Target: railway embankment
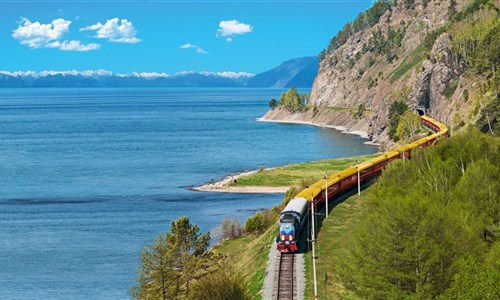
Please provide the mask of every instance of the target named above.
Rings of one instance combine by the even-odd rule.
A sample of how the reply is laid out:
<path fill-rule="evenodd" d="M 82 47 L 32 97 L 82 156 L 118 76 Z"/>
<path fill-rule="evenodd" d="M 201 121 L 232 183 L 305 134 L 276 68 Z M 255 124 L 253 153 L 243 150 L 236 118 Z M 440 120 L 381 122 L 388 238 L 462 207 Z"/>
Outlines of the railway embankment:
<path fill-rule="evenodd" d="M 239 272 L 244 276 L 247 281 L 248 291 L 251 299 L 262 299 L 262 289 L 264 285 L 264 281 L 266 276 L 266 266 L 269 260 L 269 255 L 272 243 L 274 241 L 276 232 L 274 227 L 269 227 L 264 233 L 256 235 L 252 234 L 227 240 L 215 246 L 212 251 L 225 256 L 230 264 Z"/>

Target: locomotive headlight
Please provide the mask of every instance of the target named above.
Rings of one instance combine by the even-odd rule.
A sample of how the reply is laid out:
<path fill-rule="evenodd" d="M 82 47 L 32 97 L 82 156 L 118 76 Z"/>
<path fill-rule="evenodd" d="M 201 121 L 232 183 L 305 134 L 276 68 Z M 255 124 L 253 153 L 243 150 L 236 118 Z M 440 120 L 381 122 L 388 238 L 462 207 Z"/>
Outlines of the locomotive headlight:
<path fill-rule="evenodd" d="M 293 239 L 293 235 L 289 235 L 289 241 L 292 241 Z"/>
<path fill-rule="evenodd" d="M 281 240 L 284 241 L 285 241 L 285 236 L 283 233 L 281 236 Z"/>

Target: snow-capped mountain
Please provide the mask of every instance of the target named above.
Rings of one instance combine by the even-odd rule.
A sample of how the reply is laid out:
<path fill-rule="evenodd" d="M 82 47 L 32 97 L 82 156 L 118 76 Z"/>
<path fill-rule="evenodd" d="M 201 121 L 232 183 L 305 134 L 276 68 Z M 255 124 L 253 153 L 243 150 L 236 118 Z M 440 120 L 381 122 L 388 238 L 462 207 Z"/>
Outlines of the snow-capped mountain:
<path fill-rule="evenodd" d="M 152 72 L 133 72 L 128 74 L 114 73 L 108 70 L 90 70 L 80 71 L 76 70 L 58 71 L 43 71 L 39 72 L 31 71 L 0 71 L 0 87 L 248 87 L 288 87 L 292 85 L 303 87 L 311 86 L 317 71 L 317 59 L 308 57 L 290 60 L 275 68 L 257 75 L 245 72 L 194 72 L 188 71 L 172 74 Z"/>

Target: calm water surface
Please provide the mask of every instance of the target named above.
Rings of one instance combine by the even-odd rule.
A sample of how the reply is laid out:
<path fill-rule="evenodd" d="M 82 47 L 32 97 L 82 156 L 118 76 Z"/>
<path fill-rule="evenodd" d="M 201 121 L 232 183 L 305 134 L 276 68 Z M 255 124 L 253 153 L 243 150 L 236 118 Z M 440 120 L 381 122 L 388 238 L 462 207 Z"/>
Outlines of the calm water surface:
<path fill-rule="evenodd" d="M 279 96 L 282 90 L 271 89 L 8 89 L 0 90 L 0 299 L 129 299 L 128 290 L 135 282 L 141 249 L 158 234 L 167 230 L 171 221 L 185 214 L 204 231 L 214 228 L 225 217 L 236 217 L 243 221 L 258 209 L 271 207 L 281 200 L 282 195 L 246 195 L 192 192 L 184 187 L 204 183 L 239 171 L 319 159 L 374 153 L 376 148 L 364 145 L 360 137 L 308 126 L 255 122 L 266 112 L 269 98 Z"/>

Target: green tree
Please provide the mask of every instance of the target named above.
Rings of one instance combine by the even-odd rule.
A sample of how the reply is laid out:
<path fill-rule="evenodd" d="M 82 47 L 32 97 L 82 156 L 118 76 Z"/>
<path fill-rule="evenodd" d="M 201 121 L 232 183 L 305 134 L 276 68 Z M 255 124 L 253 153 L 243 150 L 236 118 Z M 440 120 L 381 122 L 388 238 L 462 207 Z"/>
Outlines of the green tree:
<path fill-rule="evenodd" d="M 400 299 L 412 294 L 417 295 L 422 298 L 432 298 L 441 293 L 447 286 L 449 282 L 450 270 L 452 263 L 466 253 L 474 253 L 478 240 L 477 236 L 470 230 L 464 231 L 460 218 L 453 211 L 440 209 L 434 200 L 424 197 L 423 193 L 411 191 L 406 196 L 386 190 L 379 196 L 388 197 L 388 202 L 376 197 L 376 205 L 356 233 L 356 239 L 345 261 L 346 265 L 343 270 L 343 276 L 350 278 L 348 284 L 361 295 L 367 297 Z M 448 252 L 444 249 L 455 249 Z"/>
<path fill-rule="evenodd" d="M 210 239 L 210 233 L 201 234 L 198 226 L 191 224 L 188 217 L 183 217 L 171 222 L 170 232 L 166 232 L 165 239 L 161 234 L 157 239 L 154 244 L 145 248 L 141 257 L 141 262 L 138 279 L 138 284 L 131 289 L 131 296 L 136 299 L 183 299 L 188 298 L 191 283 L 207 274 L 213 265 L 214 257 L 207 251 Z"/>
<path fill-rule="evenodd" d="M 207 251 L 210 239 L 210 233 L 201 234 L 198 226 L 191 224 L 188 217 L 181 217 L 171 223 L 171 233 L 167 232 L 166 237 L 167 242 L 172 248 L 172 250 L 177 259 L 176 266 L 181 272 L 181 276 L 180 277 L 185 289 L 186 296 L 188 296 L 190 283 L 194 280 L 202 276 L 206 273 L 206 266 L 209 261 L 207 259 Z"/>
<path fill-rule="evenodd" d="M 141 262 L 138 280 L 138 285 L 131 289 L 131 296 L 135 299 L 142 299 L 146 300 L 153 299 L 176 299 L 179 292 L 179 275 L 174 266 L 175 260 L 171 251 L 169 251 L 165 238 L 160 234 L 153 244 L 144 248 L 141 255 Z"/>
<path fill-rule="evenodd" d="M 364 105 L 365 104 L 359 104 L 357 107 L 356 111 L 353 114 L 354 117 L 356 118 L 360 118 L 364 116 L 366 109 Z"/>
<path fill-rule="evenodd" d="M 488 12 L 482 12 L 484 15 L 476 16 L 477 20 L 473 19 L 469 19 L 455 24 L 451 31 L 453 35 L 453 50 L 455 55 L 464 59 L 471 68 L 477 73 L 494 74 L 500 62 L 500 55 L 498 49 L 500 46 L 500 20 L 497 13 L 492 11 Z"/>
<path fill-rule="evenodd" d="M 420 128 L 421 121 L 419 116 L 412 111 L 408 109 L 400 118 L 397 127 L 396 131 L 395 136 L 398 140 L 401 139 L 406 139 L 410 138 L 421 131 Z"/>
<path fill-rule="evenodd" d="M 252 234 L 256 234 L 260 233 L 264 230 L 266 226 L 265 217 L 263 213 L 262 212 L 258 212 L 253 216 L 249 217 L 245 223 L 245 231 L 248 233 Z"/>
<path fill-rule="evenodd" d="M 271 109 L 275 109 L 278 105 L 278 101 L 276 99 L 272 98 L 272 100 L 271 98 L 269 102 L 269 106 Z"/>
<path fill-rule="evenodd" d="M 500 269 L 499 221 L 500 217 L 500 138 L 485 135 L 474 129 L 470 129 L 423 151 L 413 151 L 412 161 L 398 161 L 391 164 L 367 195 L 366 209 L 361 224 L 354 230 L 346 256 L 339 262 L 339 273 L 343 283 L 361 297 L 385 299 L 420 298 L 428 299 L 439 297 L 455 299 L 480 299 L 484 296 L 498 299 L 498 273 Z M 484 282 L 472 282 L 476 276 Z M 468 256 L 473 257 L 475 261 L 469 261 Z"/>
<path fill-rule="evenodd" d="M 397 127 L 399 123 L 399 121 L 404 112 L 408 110 L 408 105 L 405 103 L 401 101 L 394 101 L 391 105 L 389 111 L 389 115 L 388 134 L 390 138 L 396 141 L 398 140 L 397 136 L 396 135 Z"/>
<path fill-rule="evenodd" d="M 279 105 L 291 112 L 298 112 L 303 111 L 307 109 L 306 103 L 308 102 L 309 96 L 304 94 L 303 95 L 299 94 L 296 88 L 292 86 L 288 91 L 281 94 L 280 99 Z"/>
<path fill-rule="evenodd" d="M 470 255 L 459 260 L 456 265 L 458 271 L 454 276 L 452 286 L 438 299 L 451 299 L 466 300 L 470 299 L 491 300 L 500 299 L 500 270 L 494 268 L 479 262 L 475 256 Z"/>
<path fill-rule="evenodd" d="M 370 27 L 377 23 L 382 15 L 389 10 L 394 5 L 396 1 L 390 0 L 378 0 L 367 10 L 359 14 L 352 23 L 347 23 L 331 40 L 327 48 L 320 53 L 320 58 L 325 58 L 329 54 L 330 54 L 345 43 L 352 35 L 360 31 Z"/>

